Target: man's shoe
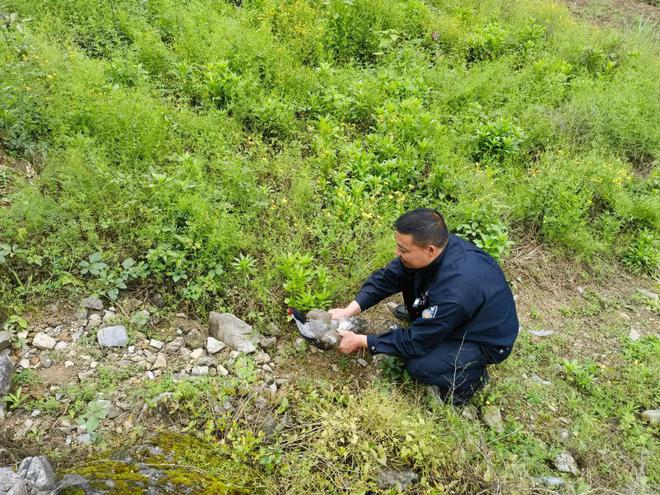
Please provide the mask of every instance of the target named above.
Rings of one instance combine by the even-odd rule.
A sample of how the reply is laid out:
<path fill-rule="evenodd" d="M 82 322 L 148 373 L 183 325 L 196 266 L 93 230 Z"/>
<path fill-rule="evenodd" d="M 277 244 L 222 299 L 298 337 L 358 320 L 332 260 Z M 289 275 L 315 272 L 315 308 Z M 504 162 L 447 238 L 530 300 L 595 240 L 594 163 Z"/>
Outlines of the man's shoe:
<path fill-rule="evenodd" d="M 404 304 L 397 305 L 397 304 L 392 302 L 387 304 L 388 308 L 395 317 L 399 320 L 405 322 L 409 322 L 409 315 L 406 308 Z"/>

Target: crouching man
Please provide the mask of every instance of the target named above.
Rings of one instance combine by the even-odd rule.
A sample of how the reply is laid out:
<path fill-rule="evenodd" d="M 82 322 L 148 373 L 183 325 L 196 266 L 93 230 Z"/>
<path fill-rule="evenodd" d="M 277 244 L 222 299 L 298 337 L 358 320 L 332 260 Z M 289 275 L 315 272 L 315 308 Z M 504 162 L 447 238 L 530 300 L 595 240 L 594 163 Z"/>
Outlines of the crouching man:
<path fill-rule="evenodd" d="M 501 269 L 493 258 L 480 248 L 448 232 L 444 219 L 436 210 L 421 208 L 403 214 L 395 223 L 396 258 L 384 268 L 373 273 L 362 287 L 355 299 L 346 308 L 337 308 L 330 311 L 333 318 L 352 316 L 368 309 L 387 297 L 399 292 L 403 293 L 405 307 L 397 308 L 399 313 L 408 316 L 410 328 L 397 328 L 381 335 L 362 335 L 347 331 L 343 332 L 339 350 L 346 354 L 365 348 L 373 354 L 381 353 L 402 357 L 411 376 L 419 382 L 430 385 L 441 398 L 457 405 L 467 402 L 488 380 L 487 365 L 500 363 L 508 357 L 518 333 L 519 325 L 512 293 Z"/>

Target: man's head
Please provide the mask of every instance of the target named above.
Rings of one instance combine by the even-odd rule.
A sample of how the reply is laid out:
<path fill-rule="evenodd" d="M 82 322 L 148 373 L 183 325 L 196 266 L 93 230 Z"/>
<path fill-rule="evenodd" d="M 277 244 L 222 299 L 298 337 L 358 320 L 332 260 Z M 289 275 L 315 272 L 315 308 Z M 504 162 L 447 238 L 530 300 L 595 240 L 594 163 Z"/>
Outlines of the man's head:
<path fill-rule="evenodd" d="M 412 269 L 423 268 L 433 261 L 442 251 L 447 243 L 449 234 L 443 217 L 435 210 L 428 208 L 420 208 L 403 213 L 395 222 L 395 237 L 397 245 L 396 252 L 405 266 Z"/>

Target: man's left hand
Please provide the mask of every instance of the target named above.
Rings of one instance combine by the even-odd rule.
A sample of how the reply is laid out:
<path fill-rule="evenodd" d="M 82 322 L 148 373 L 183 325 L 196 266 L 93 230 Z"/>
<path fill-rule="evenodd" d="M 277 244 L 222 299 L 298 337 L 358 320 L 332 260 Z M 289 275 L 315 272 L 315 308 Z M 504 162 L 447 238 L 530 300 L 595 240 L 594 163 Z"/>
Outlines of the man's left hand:
<path fill-rule="evenodd" d="M 363 348 L 367 348 L 367 335 L 360 335 L 350 331 L 338 330 L 339 335 L 341 335 L 342 339 L 338 347 L 339 351 L 346 354 L 351 353 Z"/>

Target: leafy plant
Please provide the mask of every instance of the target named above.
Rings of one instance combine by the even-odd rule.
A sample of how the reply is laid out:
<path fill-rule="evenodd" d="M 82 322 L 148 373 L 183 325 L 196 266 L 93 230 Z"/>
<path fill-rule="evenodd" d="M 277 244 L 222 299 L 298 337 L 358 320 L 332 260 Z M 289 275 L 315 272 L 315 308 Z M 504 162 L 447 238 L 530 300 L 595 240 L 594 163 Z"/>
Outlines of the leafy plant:
<path fill-rule="evenodd" d="M 243 281 L 245 283 L 249 282 L 250 278 L 255 275 L 256 271 L 256 259 L 249 254 L 245 254 L 241 253 L 239 256 L 234 258 L 232 262 L 232 266 L 239 275 Z"/>
<path fill-rule="evenodd" d="M 478 222 L 474 221 L 457 227 L 456 232 L 470 241 L 491 255 L 498 262 L 502 261 L 509 253 L 513 242 L 509 240 L 507 229 L 504 225 L 497 223 L 483 225 Z"/>
<path fill-rule="evenodd" d="M 518 151 L 525 138 L 524 132 L 509 119 L 504 117 L 496 120 L 483 123 L 477 128 L 476 133 L 473 139 L 475 148 L 474 159 L 481 160 L 487 158 L 492 158 L 497 160 L 501 160 L 506 157 L 515 155 Z"/>
<path fill-rule="evenodd" d="M 15 410 L 24 407 L 29 398 L 28 394 L 23 394 L 23 387 L 18 387 L 15 392 L 9 393 L 2 398 L 0 400 L 6 404 L 11 410 Z"/>
<path fill-rule="evenodd" d="M 323 266 L 312 267 L 313 259 L 310 255 L 297 253 L 290 253 L 280 258 L 278 268 L 285 278 L 283 286 L 287 294 L 284 303 L 299 310 L 305 311 L 315 308 L 327 307 L 331 300 L 331 294 L 328 287 L 329 277 L 327 270 Z"/>
<path fill-rule="evenodd" d="M 641 230 L 633 240 L 625 251 L 623 257 L 624 264 L 632 271 L 636 273 L 644 273 L 649 275 L 653 275 L 657 272 L 660 265 L 660 240 L 655 233 L 646 228 Z"/>
<path fill-rule="evenodd" d="M 90 434 L 92 441 L 97 437 L 96 431 L 101 422 L 107 417 L 108 409 L 105 403 L 101 401 L 92 401 L 89 402 L 85 411 L 76 421 L 79 425 L 84 427 L 86 433 Z"/>

